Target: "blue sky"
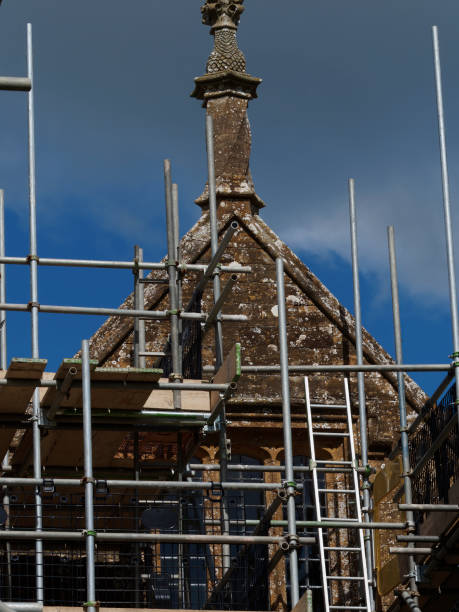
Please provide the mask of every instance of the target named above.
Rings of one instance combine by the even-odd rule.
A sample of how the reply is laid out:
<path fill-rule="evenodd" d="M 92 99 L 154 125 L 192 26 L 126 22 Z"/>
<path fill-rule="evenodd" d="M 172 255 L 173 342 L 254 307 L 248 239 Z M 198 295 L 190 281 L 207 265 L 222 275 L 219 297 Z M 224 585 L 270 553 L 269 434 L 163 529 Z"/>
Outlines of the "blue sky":
<path fill-rule="evenodd" d="M 284 4 L 270 0 L 247 0 L 238 36 L 250 73 L 263 78 L 259 99 L 251 103 L 249 111 L 253 132 L 252 170 L 257 191 L 267 204 L 261 215 L 349 309 L 353 310 L 347 210 L 347 178 L 356 178 L 362 284 L 363 323 L 391 353 L 393 345 L 385 226 L 395 224 L 399 261 L 405 360 L 413 362 L 446 362 L 451 348 L 431 34 L 431 25 L 439 25 L 443 67 L 453 214 L 457 233 L 459 138 L 459 66 L 458 39 L 459 7 L 456 0 L 352 0 L 294 1 Z M 25 75 L 25 25 L 30 20 L 34 27 L 37 126 L 38 248 L 40 256 L 129 259 L 135 242 L 144 247 L 146 258 L 157 261 L 165 252 L 162 159 L 170 156 L 181 196 L 181 230 L 186 231 L 200 214 L 192 200 L 201 193 L 206 174 L 203 109 L 190 96 L 194 77 L 203 74 L 211 45 L 208 29 L 200 24 L 199 0 L 78 0 L 4 0 L 0 12 L 0 75 Z M 0 184 L 7 192 L 7 255 L 25 255 L 28 251 L 27 214 L 26 99 L 22 93 L 0 93 Z M 40 269 L 40 299 L 43 303 L 117 306 L 131 289 L 133 276 L 128 272 Z M 99 326 L 102 319 L 41 315 L 40 349 L 53 368 Z M 30 355 L 26 315 L 9 314 L 9 357 Z M 8 272 L 8 301 L 28 302 L 28 271 L 9 267 Z M 431 375 L 416 377 L 430 391 L 440 377 Z"/>

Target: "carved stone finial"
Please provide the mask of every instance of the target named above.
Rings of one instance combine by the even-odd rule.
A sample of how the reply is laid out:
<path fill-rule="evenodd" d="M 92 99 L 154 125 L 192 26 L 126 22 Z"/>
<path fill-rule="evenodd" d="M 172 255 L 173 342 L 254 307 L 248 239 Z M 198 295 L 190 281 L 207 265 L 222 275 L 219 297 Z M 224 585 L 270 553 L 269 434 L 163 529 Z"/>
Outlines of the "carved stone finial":
<path fill-rule="evenodd" d="M 237 29 L 241 15 L 244 10 L 243 4 L 243 0 L 226 0 L 214 1 L 206 0 L 206 2 L 201 8 L 203 19 L 203 23 L 212 27 L 212 30 L 221 27 L 229 27 L 235 29 Z"/>
<path fill-rule="evenodd" d="M 204 24 L 211 26 L 211 32 L 214 36 L 215 41 L 214 48 L 207 62 L 207 73 L 211 74 L 228 70 L 232 70 L 236 72 L 245 73 L 246 67 L 246 63 L 244 55 L 238 47 L 236 33 L 240 18 L 240 16 L 244 10 L 242 4 L 243 0 L 222 0 L 217 2 L 207 1 L 201 8 L 202 15 Z"/>
<path fill-rule="evenodd" d="M 214 124 L 216 189 L 219 202 L 248 202 L 255 212 L 264 205 L 255 191 L 249 167 L 251 144 L 251 134 L 247 111 L 249 101 L 257 97 L 257 88 L 261 80 L 246 73 L 246 63 L 244 55 L 238 46 L 236 35 L 240 17 L 244 9 L 242 0 L 206 0 L 201 9 L 203 23 L 211 27 L 211 33 L 214 37 L 214 48 L 208 59 L 206 75 L 195 78 L 195 87 L 192 96 L 202 100 L 208 114 L 212 116 Z M 204 209 L 208 206 L 209 195 L 207 187 L 196 203 Z"/>

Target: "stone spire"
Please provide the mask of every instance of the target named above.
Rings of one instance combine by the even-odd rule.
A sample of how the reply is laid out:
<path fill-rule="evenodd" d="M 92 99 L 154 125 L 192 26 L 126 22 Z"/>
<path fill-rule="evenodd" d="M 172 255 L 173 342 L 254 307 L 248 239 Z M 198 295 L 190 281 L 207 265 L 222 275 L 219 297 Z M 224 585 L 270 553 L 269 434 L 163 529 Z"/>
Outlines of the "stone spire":
<path fill-rule="evenodd" d="M 249 202 L 254 212 L 265 205 L 255 192 L 249 166 L 251 143 L 251 133 L 247 113 L 248 102 L 257 96 L 256 90 L 262 79 L 247 75 L 245 56 L 238 46 L 237 33 L 240 17 L 244 10 L 243 0 L 225 0 L 215 1 L 207 0 L 201 9 L 203 23 L 211 27 L 210 32 L 214 39 L 214 47 L 207 61 L 206 75 L 195 78 L 195 87 L 192 96 L 202 100 L 207 113 L 213 116 L 215 140 L 215 164 L 218 202 L 244 201 Z M 208 187 L 195 203 L 204 208 L 208 206 Z"/>

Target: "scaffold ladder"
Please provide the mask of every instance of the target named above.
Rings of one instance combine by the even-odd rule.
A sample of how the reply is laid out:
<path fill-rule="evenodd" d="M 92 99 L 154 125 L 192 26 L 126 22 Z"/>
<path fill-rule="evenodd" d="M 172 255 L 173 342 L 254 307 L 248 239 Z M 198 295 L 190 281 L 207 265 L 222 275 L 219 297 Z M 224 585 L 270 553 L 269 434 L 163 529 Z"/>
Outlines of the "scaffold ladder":
<path fill-rule="evenodd" d="M 308 377 L 304 377 L 307 417 L 307 423 L 311 457 L 310 462 L 313 484 L 315 506 L 318 522 L 337 520 L 344 520 L 350 523 L 362 523 L 362 517 L 359 488 L 359 483 L 352 424 L 352 419 L 348 380 L 344 378 L 345 405 L 311 404 Z M 359 546 L 329 546 L 324 539 L 324 528 L 318 528 L 319 550 L 322 578 L 325 612 L 333 610 L 361 610 L 372 612 L 370 598 L 363 530 L 358 528 L 359 540 Z M 336 461 L 320 460 L 316 458 L 315 439 L 319 436 L 331 436 L 342 439 L 345 445 L 348 440 L 350 460 Z M 347 430 L 333 431 L 332 432 L 317 428 L 313 420 L 312 409 L 329 409 L 345 411 L 346 415 Z M 331 605 L 329 591 L 331 586 L 339 582 L 359 582 L 361 598 L 359 605 Z M 340 555 L 347 555 L 351 560 L 353 555 L 358 555 L 360 575 L 331 575 L 331 571 L 327 571 L 326 553 L 333 552 Z M 325 484 L 323 488 L 319 487 L 318 476 L 318 468 L 321 473 L 327 473 L 327 467 L 334 472 L 341 467 L 347 471 L 352 468 L 352 476 L 353 488 L 346 489 L 330 488 Z M 325 495 L 327 502 L 330 496 L 342 495 L 349 496 L 349 500 L 355 504 L 355 517 L 337 517 L 329 516 L 329 503 L 320 504 L 320 495 Z"/>

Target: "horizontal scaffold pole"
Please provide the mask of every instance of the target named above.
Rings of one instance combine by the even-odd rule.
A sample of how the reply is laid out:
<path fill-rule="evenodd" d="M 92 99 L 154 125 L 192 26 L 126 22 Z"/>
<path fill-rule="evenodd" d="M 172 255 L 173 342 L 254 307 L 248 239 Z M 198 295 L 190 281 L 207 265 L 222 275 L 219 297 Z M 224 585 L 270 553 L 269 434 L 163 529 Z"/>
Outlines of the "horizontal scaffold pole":
<path fill-rule="evenodd" d="M 30 78 L 24 77 L 0 77 L 0 90 L 29 92 L 32 88 L 32 82 Z"/>
<path fill-rule="evenodd" d="M 338 528 L 341 529 L 371 529 L 376 530 L 380 529 L 385 530 L 403 530 L 407 528 L 407 523 L 371 522 L 361 522 L 346 520 L 302 521 L 297 519 L 296 523 L 298 528 L 317 529 L 315 528 L 332 529 Z M 273 527 L 287 527 L 287 521 L 283 520 L 272 520 L 270 524 Z M 249 526 L 256 526 L 259 521 L 255 520 L 246 520 L 245 524 Z"/>
<path fill-rule="evenodd" d="M 432 548 L 408 547 L 390 547 L 389 550 L 390 554 L 414 555 L 427 555 L 432 553 Z"/>
<path fill-rule="evenodd" d="M 182 383 L 157 382 L 153 381 L 151 382 L 137 381 L 131 382 L 121 381 L 100 380 L 91 382 L 92 388 L 116 389 L 147 390 L 170 390 L 223 392 L 223 393 L 231 389 L 235 389 L 235 383 L 224 383 L 220 384 L 208 383 L 190 383 L 186 382 Z M 27 379 L 3 379 L 0 379 L 0 386 L 21 387 L 26 387 L 59 388 L 60 381 L 56 380 L 43 379 L 39 380 Z M 77 381 L 72 384 L 72 388 L 82 388 L 82 381 Z M 112 414 L 116 414 L 115 410 Z"/>
<path fill-rule="evenodd" d="M 24 304 L 0 303 L 0 310 L 20 312 L 29 312 L 33 306 L 37 308 L 40 312 L 59 314 L 87 315 L 102 316 L 110 316 L 139 318 L 151 320 L 167 319 L 171 317 L 174 311 L 158 311 L 89 307 L 69 306 L 34 304 Z M 207 319 L 207 313 L 195 313 L 179 312 L 178 316 L 183 319 L 196 319 L 205 322 Z M 223 320 L 232 321 L 248 321 L 247 315 L 234 314 L 221 315 Z"/>
<path fill-rule="evenodd" d="M 278 536 L 205 535 L 197 534 L 154 534 L 150 533 L 95 532 L 91 533 L 97 541 L 118 542 L 151 542 L 201 544 L 277 544 L 281 545 L 285 542 L 285 538 Z M 24 531 L 15 530 L 11 531 L 0 531 L 0 540 L 65 540 L 83 540 L 88 534 L 84 531 Z M 312 536 L 298 538 L 299 544 L 304 545 L 315 544 L 316 538 Z"/>
<path fill-rule="evenodd" d="M 103 260 L 58 259 L 56 258 L 44 258 L 38 257 L 36 260 L 39 265 L 53 267 L 74 267 L 91 268 L 114 269 L 134 269 L 163 271 L 167 271 L 167 264 L 160 262 L 146 262 Z M 202 264 L 193 264 L 181 263 L 176 267 L 183 272 L 202 272 L 207 273 L 209 266 Z M 12 265 L 29 265 L 31 259 L 27 257 L 13 257 L 5 256 L 0 258 L 0 263 Z M 220 265 L 220 272 L 241 273 L 251 273 L 251 267 L 235 264 L 230 266 Z M 217 266 L 217 260 L 213 269 Z"/>
<path fill-rule="evenodd" d="M 182 490 L 190 490 L 194 491 L 198 490 L 209 491 L 216 493 L 220 490 L 263 490 L 276 491 L 282 489 L 282 485 L 278 483 L 250 482 L 200 482 L 178 481 L 153 481 L 131 480 L 115 480 L 102 480 L 107 487 L 112 488 L 157 489 Z M 76 487 L 84 486 L 84 482 L 79 479 L 75 479 L 59 478 L 55 479 L 49 478 L 43 479 L 10 477 L 12 478 L 0 478 L 0 486 L 28 486 L 32 487 L 37 486 L 41 486 L 45 483 L 53 482 L 55 486 Z M 303 489 L 302 485 L 296 485 L 299 491 Z"/>
<path fill-rule="evenodd" d="M 272 472 L 281 473 L 285 471 L 285 466 L 283 465 L 274 466 L 268 465 L 250 465 L 232 464 L 227 466 L 227 469 L 231 471 L 241 471 L 252 472 L 256 471 L 263 472 Z M 353 473 L 354 469 L 360 473 L 368 473 L 369 468 L 367 467 L 348 468 L 342 467 L 316 467 L 315 469 L 320 472 L 333 473 Z M 190 464 L 189 468 L 193 471 L 220 471 L 220 464 Z M 311 466 L 294 466 L 294 473 L 302 473 L 311 471 Z M 372 467 L 371 469 L 372 473 L 374 471 Z"/>
<path fill-rule="evenodd" d="M 440 371 L 448 371 L 453 369 L 453 364 L 365 364 L 359 365 L 355 364 L 331 365 L 289 365 L 289 374 L 295 374 L 337 372 L 377 372 Z M 267 374 L 280 372 L 280 367 L 276 365 L 246 365 L 241 368 L 242 373 L 253 374 Z M 208 372 L 207 367 L 203 371 Z"/>
<path fill-rule="evenodd" d="M 459 513 L 459 504 L 399 504 L 399 510 L 404 511 L 439 512 L 454 512 Z"/>
<path fill-rule="evenodd" d="M 27 602 L 22 603 L 18 602 L 0 602 L 2 605 L 0 609 L 1 612 L 9 612 L 4 608 L 8 607 L 9 611 L 16 612 L 43 612 L 43 604 L 39 603 Z"/>

